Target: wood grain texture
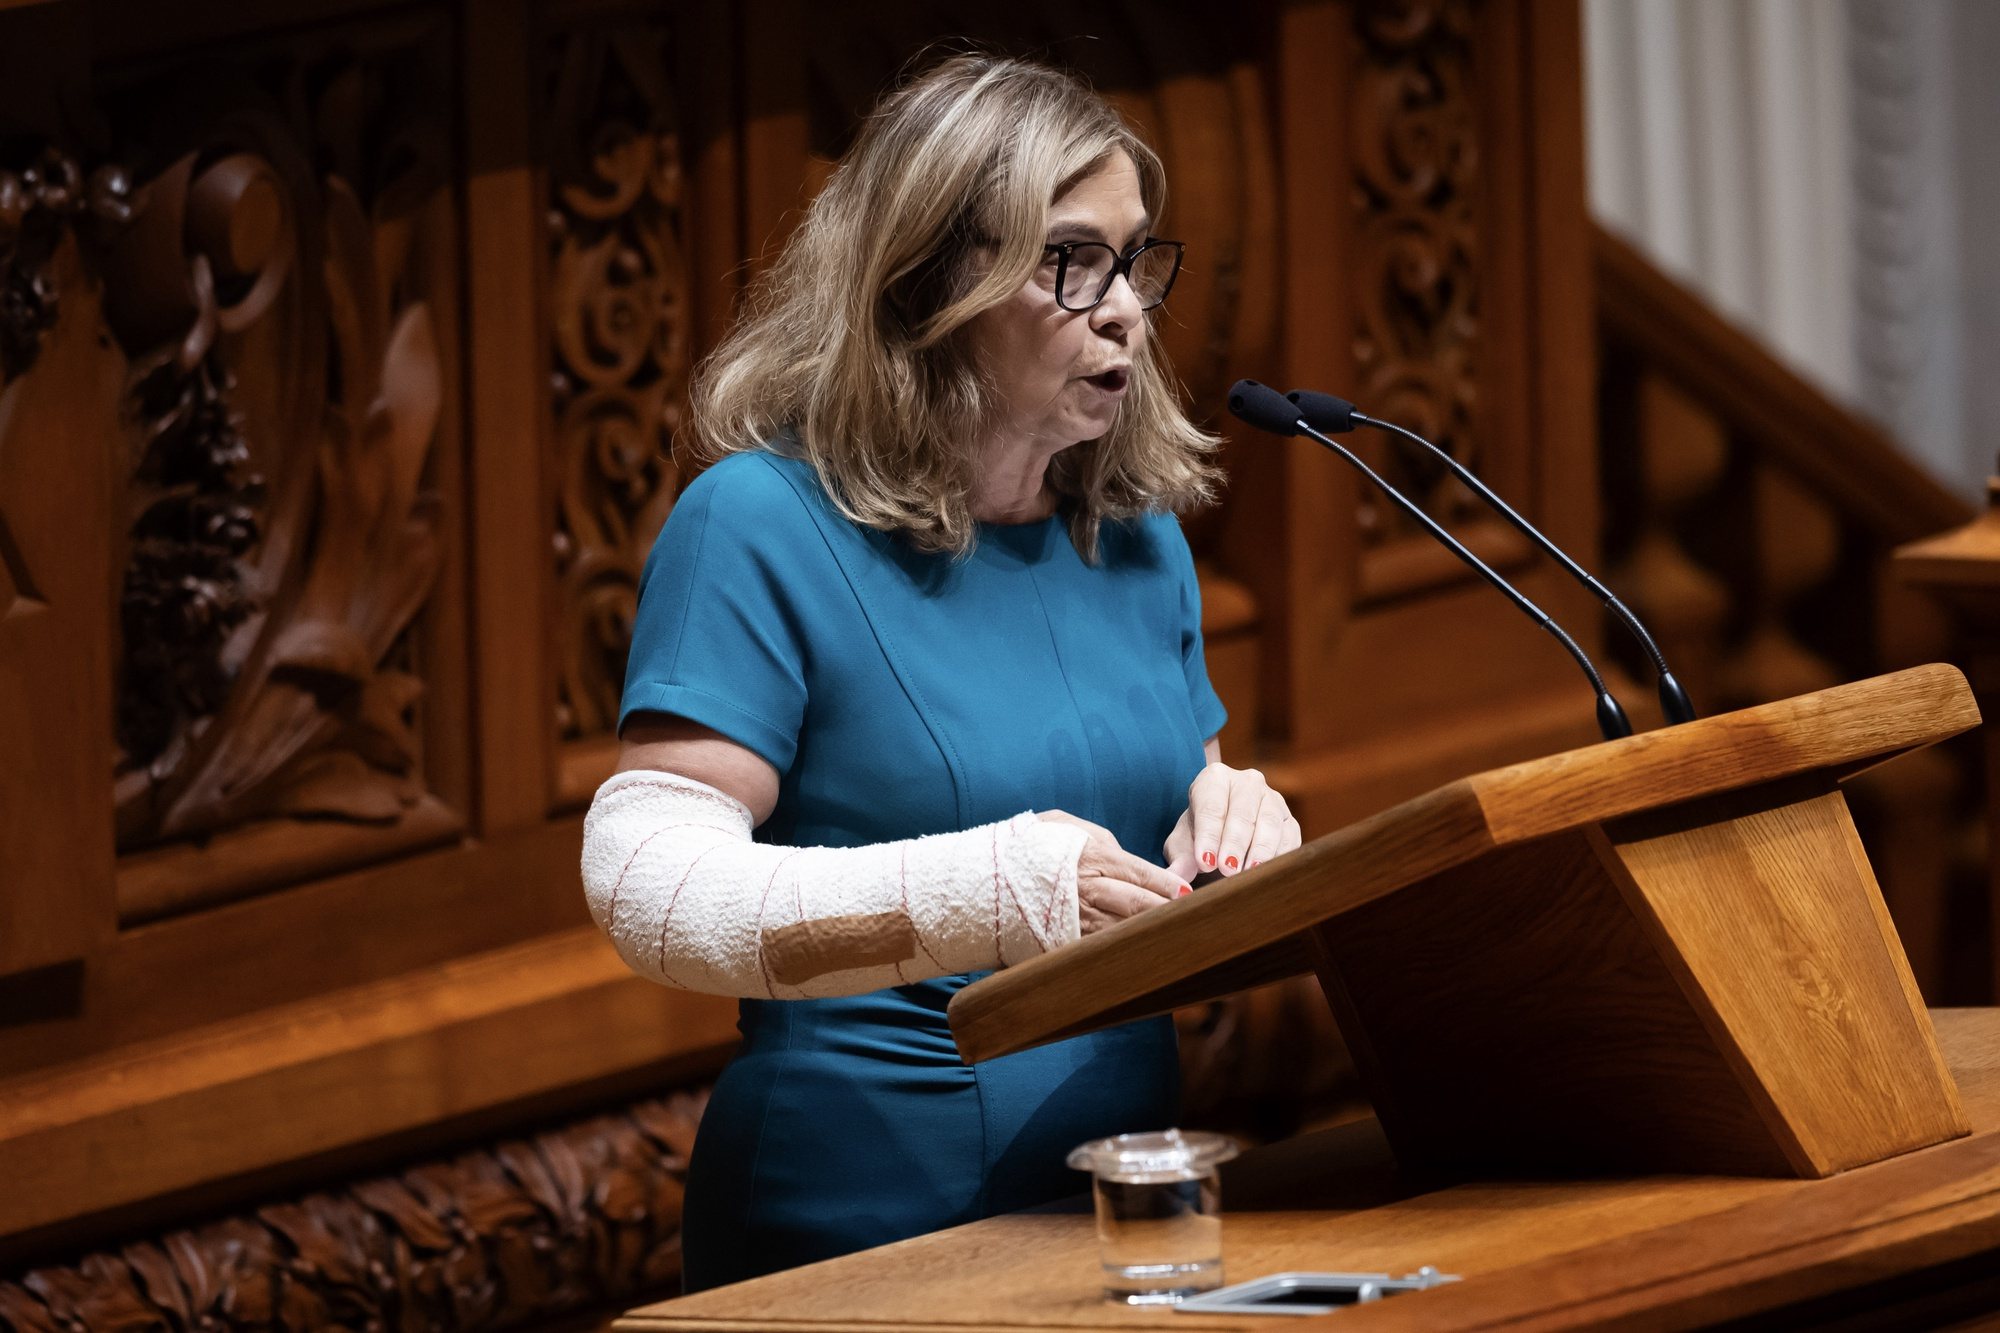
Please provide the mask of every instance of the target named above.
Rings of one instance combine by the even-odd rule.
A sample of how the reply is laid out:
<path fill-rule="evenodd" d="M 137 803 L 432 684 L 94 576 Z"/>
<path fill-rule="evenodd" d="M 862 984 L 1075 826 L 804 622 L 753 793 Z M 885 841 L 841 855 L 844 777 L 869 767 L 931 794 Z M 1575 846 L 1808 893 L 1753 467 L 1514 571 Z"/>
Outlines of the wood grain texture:
<path fill-rule="evenodd" d="M 418 1161 L 374 1175 L 86 1256 L 74 1264 L 39 1266 L 0 1284 L 0 1323 L 14 1333 L 72 1333 L 76 1330 L 255 1328 L 290 1333 L 346 1328 L 465 1333 L 502 1327 L 577 1328 L 576 1313 L 672 1285 L 680 1270 L 681 1186 L 706 1093 L 686 1092 L 643 1101 L 445 1158 Z"/>
<path fill-rule="evenodd" d="M 1819 1176 L 1966 1133 L 1968 1128 L 1842 795 L 1823 776 L 1644 814 L 1612 824 L 1596 842 L 1620 888 L 1752 1095 L 1796 1171 Z"/>
<path fill-rule="evenodd" d="M 1246 582 L 1256 597 L 1268 647 L 1260 654 L 1259 707 L 1267 735 L 1316 749 L 1332 739 L 1334 703 L 1319 686 L 1320 671 L 1349 614 L 1357 575 L 1358 533 L 1350 523 L 1326 521 L 1327 516 L 1354 513 L 1358 493 L 1351 475 L 1300 450 L 1273 450 L 1245 426 L 1219 419 L 1230 447 L 1231 504 L 1221 516 L 1215 543 L 1222 567 Z M 1287 172 L 1279 202 L 1285 281 L 1290 292 L 1340 290 L 1354 265 L 1351 211 L 1343 185 L 1352 175 L 1340 101 L 1327 87 L 1328 70 L 1346 68 L 1352 56 L 1346 33 L 1350 17 L 1341 4 L 1322 1 L 1281 5 L 1275 17 L 1276 47 L 1271 66 L 1276 148 L 1280 163 L 1314 162 L 1317 170 Z M 1303 386 L 1321 377 L 1350 379 L 1355 361 L 1349 316 L 1337 302 L 1287 299 L 1280 302 L 1281 338 L 1269 363 L 1242 361 L 1240 373 Z"/>
<path fill-rule="evenodd" d="M 1842 777 L 1901 752 L 1933 743 L 1979 725 L 1980 715 L 1963 674 L 1950 664 L 1938 663 L 1900 671 L 1494 771 L 1469 780 L 1496 844 L 1516 842 L 1669 804 L 1823 769 Z"/>
<path fill-rule="evenodd" d="M 37 340 L 36 369 L 11 381 L 0 371 L 0 649 L 0 737 L 6 737 L 7 762 L 0 764 L 0 977 L 81 957 L 108 939 L 115 928 L 112 827 L 103 784 L 112 760 L 110 654 L 102 631 L 116 580 L 108 545 L 74 541 L 80 516 L 110 524 L 114 508 L 113 453 L 102 445 L 115 434 L 121 367 L 96 336 L 101 295 L 86 278 L 77 243 L 63 233 L 42 274 L 62 302 L 62 316 Z"/>
<path fill-rule="evenodd" d="M 77 971 L 53 970 L 0 980 L 0 1010 L 16 1020 L 0 1026 L 0 1077 L 20 1075 L 300 1000 L 438 965 L 456 956 L 480 953 L 590 924 L 576 879 L 581 820 L 571 819 L 520 830 L 509 836 L 420 853 L 363 869 L 324 877 L 292 889 L 118 932 Z"/>
<path fill-rule="evenodd" d="M 1990 1011 L 1941 1011 L 1935 1016 L 1954 1071 L 1982 1095 L 1968 1103 L 1978 1134 L 1789 1192 L 1756 1198 L 1708 1217 L 1658 1227 L 1476 1279 L 1460 1290 L 1410 1309 L 1369 1311 L 1367 1320 L 1338 1326 L 1435 1331 L 1484 1329 L 1691 1328 L 1786 1311 L 1783 1326 L 1816 1326 L 1846 1318 L 1855 1327 L 1943 1327 L 1949 1317 L 1993 1310 L 1991 1279 L 2000 1255 L 2000 1136 L 1993 1133 L 1991 1093 L 2000 1025 Z M 1949 1283 L 1971 1288 L 1953 1294 Z"/>
<path fill-rule="evenodd" d="M 968 1060 L 989 1058 L 1079 1030 L 1097 1014 L 1157 1007 L 1159 995 L 1209 970 L 1497 848 L 1533 841 L 1642 811 L 1812 772 L 1849 771 L 1977 725 L 1978 715 L 1964 677 L 1941 663 L 1519 764 L 1461 780 L 1308 843 L 1295 853 L 977 983 L 954 997 L 949 1011 L 956 1041 Z"/>
<path fill-rule="evenodd" d="M 1528 846 L 1509 848 L 1348 913 L 1316 931 L 1346 1006 L 1340 1020 L 1399 1160 L 1411 1167 L 1453 1173 L 1693 1170 L 1787 1174 L 1787 1160 L 1675 975 L 1625 902 L 1585 833 L 1570 833 Z"/>
<path fill-rule="evenodd" d="M 1939 1011 L 1938 1034 L 1965 1094 L 1976 1136 L 1819 1181 L 1672 1176 L 1601 1180 L 1473 1182 L 1430 1191 L 1396 1172 L 1385 1141 L 1368 1120 L 1257 1150 L 1224 1168 L 1224 1261 L 1230 1282 L 1290 1269 L 1407 1272 L 1426 1262 L 1467 1277 L 1463 1285 L 1315 1320 L 1288 1319 L 1284 1327 L 1511 1328 L 1598 1326 L 1554 1319 L 1571 1301 L 1603 1300 L 1599 1314 L 1631 1318 L 1630 1327 L 1687 1328 L 1700 1320 L 1644 1319 L 1653 1303 L 1717 1318 L 1864 1283 L 1872 1277 L 1996 1243 L 1987 1230 L 2000 1208 L 2000 1011 Z M 616 1326 L 628 1330 L 929 1330 L 1061 1328 L 1271 1329 L 1270 1318 L 1203 1316 L 1109 1305 L 1099 1297 L 1092 1218 L 1081 1195 L 1072 1207 L 1009 1215 L 635 1311 Z"/>
<path fill-rule="evenodd" d="M 0 1081 L 0 1195 L 0 1236 L 10 1235 L 547 1092 L 682 1055 L 709 1052 L 716 1061 L 734 1042 L 734 1003 L 670 991 L 634 977 L 593 927 L 147 1043 L 57 1070 Z"/>
<path fill-rule="evenodd" d="M 471 430 L 478 443 L 470 477 L 473 654 L 478 689 L 472 722 L 480 751 L 505 761 L 483 763 L 477 773 L 479 828 L 488 835 L 544 818 L 554 774 L 553 675 L 546 651 L 522 651 L 526 644 L 541 644 L 554 596 L 547 561 L 549 482 L 543 471 L 549 389 L 543 332 L 547 314 L 540 235 L 547 191 L 532 152 L 538 137 L 530 89 L 534 39 L 527 0 L 500 0 L 482 6 L 478 22 L 465 24 L 468 176 L 465 232 Z"/>
<path fill-rule="evenodd" d="M 1518 72 L 1533 131 L 1524 136 L 1526 183 L 1520 193 L 1529 214 L 1522 223 L 1531 251 L 1523 298 L 1534 311 L 1535 340 L 1528 370 L 1533 385 L 1530 435 L 1562 463 L 1533 470 L 1540 495 L 1539 523 L 1543 530 L 1570 551 L 1597 551 L 1602 507 L 1593 405 L 1598 355 L 1593 324 L 1598 297 L 1593 266 L 1586 261 L 1592 232 L 1586 176 L 1582 9 L 1568 6 L 1540 6 L 1521 0 L 1534 13 L 1524 37 L 1525 58 Z"/>
<path fill-rule="evenodd" d="M 245 898 L 271 887 L 329 875 L 454 842 L 464 830 L 461 814 L 433 797 L 424 796 L 392 824 L 381 827 L 285 819 L 257 820 L 201 842 L 172 843 L 120 857 L 115 877 L 119 926 L 130 927 Z"/>

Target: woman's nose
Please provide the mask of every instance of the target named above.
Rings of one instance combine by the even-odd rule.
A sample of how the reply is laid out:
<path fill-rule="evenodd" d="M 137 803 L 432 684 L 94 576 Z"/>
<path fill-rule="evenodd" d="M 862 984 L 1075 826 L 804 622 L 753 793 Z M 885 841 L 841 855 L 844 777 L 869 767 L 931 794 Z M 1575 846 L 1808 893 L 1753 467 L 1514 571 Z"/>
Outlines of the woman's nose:
<path fill-rule="evenodd" d="M 1102 332 L 1129 331 L 1141 321 L 1142 307 L 1127 274 L 1121 272 L 1115 276 L 1110 288 L 1092 312 L 1093 324 Z"/>

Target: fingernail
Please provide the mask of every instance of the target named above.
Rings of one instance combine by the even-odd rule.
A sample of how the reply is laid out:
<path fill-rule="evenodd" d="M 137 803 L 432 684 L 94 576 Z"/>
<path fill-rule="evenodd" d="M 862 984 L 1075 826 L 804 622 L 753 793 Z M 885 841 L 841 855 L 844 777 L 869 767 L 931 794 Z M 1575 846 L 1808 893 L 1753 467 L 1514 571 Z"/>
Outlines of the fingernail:
<path fill-rule="evenodd" d="M 1211 852 L 1204 852 L 1202 855 L 1202 863 L 1207 867 L 1212 869 L 1216 863 L 1215 853 Z"/>
<path fill-rule="evenodd" d="M 1248 868 L 1254 868 L 1261 863 L 1257 860 L 1250 860 Z"/>
<path fill-rule="evenodd" d="M 1192 887 L 1186 884 L 1182 884 L 1178 891 L 1177 896 L 1188 896 L 1192 891 Z"/>
<path fill-rule="evenodd" d="M 1238 867 L 1238 857 L 1231 855 L 1225 859 L 1225 867 L 1232 870 Z"/>

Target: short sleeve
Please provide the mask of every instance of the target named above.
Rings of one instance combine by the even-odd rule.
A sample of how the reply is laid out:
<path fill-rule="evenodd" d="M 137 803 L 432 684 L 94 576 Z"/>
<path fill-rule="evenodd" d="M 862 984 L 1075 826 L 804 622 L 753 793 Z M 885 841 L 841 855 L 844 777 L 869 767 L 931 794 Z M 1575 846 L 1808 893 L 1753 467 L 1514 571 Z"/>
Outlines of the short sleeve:
<path fill-rule="evenodd" d="M 804 635 L 799 613 L 801 556 L 820 540 L 797 495 L 769 463 L 755 454 L 727 456 L 690 484 L 679 498 L 650 554 L 642 575 L 619 723 L 642 711 L 671 714 L 702 724 L 757 753 L 783 774 L 795 758 L 806 702 Z"/>
<path fill-rule="evenodd" d="M 1168 514 L 1164 521 L 1171 529 L 1168 544 L 1173 553 L 1180 586 L 1179 609 L 1181 654 L 1191 707 L 1203 741 L 1218 734 L 1227 720 L 1227 711 L 1208 678 L 1201 626 L 1201 593 L 1193 559 L 1177 520 Z"/>

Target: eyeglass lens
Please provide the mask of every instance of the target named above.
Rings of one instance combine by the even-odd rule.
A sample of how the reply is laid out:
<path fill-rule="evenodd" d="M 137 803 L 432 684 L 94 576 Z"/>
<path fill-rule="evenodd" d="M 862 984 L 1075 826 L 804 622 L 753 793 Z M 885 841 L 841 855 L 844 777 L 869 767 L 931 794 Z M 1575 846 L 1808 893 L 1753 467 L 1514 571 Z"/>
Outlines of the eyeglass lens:
<path fill-rule="evenodd" d="M 1070 247 L 1060 295 L 1062 305 L 1071 309 L 1084 309 L 1094 306 L 1106 295 L 1121 258 L 1111 246 L 1092 242 L 1074 242 Z M 1158 305 L 1165 297 L 1179 266 L 1180 248 L 1172 243 L 1149 244 L 1135 255 L 1129 270 L 1129 281 L 1142 309 Z"/>

